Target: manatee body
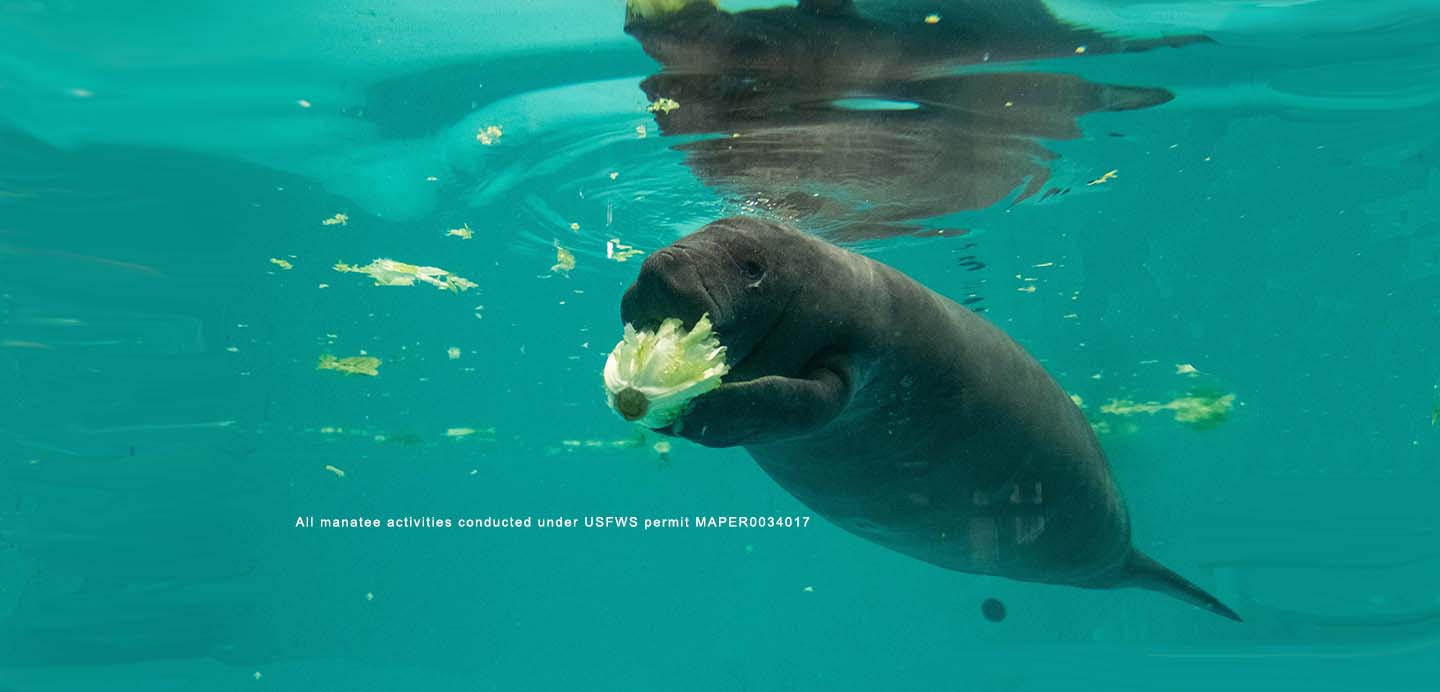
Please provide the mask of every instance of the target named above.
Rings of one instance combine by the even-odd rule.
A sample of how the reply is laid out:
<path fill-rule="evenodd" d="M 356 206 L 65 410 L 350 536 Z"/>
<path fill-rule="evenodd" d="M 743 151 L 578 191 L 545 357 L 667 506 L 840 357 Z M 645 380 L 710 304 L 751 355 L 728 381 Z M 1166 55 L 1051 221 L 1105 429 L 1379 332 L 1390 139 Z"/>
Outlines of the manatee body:
<path fill-rule="evenodd" d="M 849 532 L 902 553 L 952 570 L 1090 588 L 1133 586 L 1158 590 L 1238 621 L 1236 614 L 1210 595 L 1132 548 L 1127 512 L 1096 437 L 1077 406 L 1033 358 L 1004 333 L 974 313 L 887 266 L 775 223 L 747 217 L 717 221 L 650 256 L 621 302 L 621 320 L 645 329 L 673 316 L 691 325 L 708 312 L 732 369 L 720 387 L 700 397 L 668 432 L 710 447 L 743 446 L 774 480 L 820 515 Z"/>

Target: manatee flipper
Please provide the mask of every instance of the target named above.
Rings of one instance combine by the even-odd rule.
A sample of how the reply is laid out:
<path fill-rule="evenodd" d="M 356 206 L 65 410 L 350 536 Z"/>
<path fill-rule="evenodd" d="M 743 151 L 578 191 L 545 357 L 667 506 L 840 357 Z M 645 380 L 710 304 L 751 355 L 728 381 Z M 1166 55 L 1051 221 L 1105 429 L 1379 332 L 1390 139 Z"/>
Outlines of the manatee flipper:
<path fill-rule="evenodd" d="M 1122 581 L 1123 585 L 1147 589 L 1165 594 L 1239 622 L 1243 622 L 1241 617 L 1215 597 L 1189 581 L 1140 552 L 1132 548 Z"/>
<path fill-rule="evenodd" d="M 835 370 L 820 368 L 802 379 L 770 375 L 736 383 L 727 383 L 695 399 L 691 408 L 667 431 L 708 447 L 724 447 L 772 441 L 806 433 L 822 426 L 841 412 L 849 401 L 848 386 Z"/>

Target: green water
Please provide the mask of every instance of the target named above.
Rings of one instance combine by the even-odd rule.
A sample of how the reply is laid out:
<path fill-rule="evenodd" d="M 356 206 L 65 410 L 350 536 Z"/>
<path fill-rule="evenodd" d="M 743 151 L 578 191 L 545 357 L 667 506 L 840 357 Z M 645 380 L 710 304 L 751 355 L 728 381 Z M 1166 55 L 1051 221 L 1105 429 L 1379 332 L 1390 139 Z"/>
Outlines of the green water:
<path fill-rule="evenodd" d="M 1083 591 L 947 572 L 859 540 L 816 517 L 805 528 L 296 528 L 296 518 L 812 515 L 737 450 L 710 450 L 677 440 L 665 456 L 606 407 L 599 369 L 620 334 L 618 300 L 644 257 L 607 258 L 607 240 L 651 252 L 719 216 L 758 211 L 731 192 L 704 184 L 659 130 L 638 82 L 657 67 L 621 29 L 624 3 L 313 3 L 120 5 L 0 2 L 0 690 L 1216 690 L 1429 690 L 1440 670 L 1440 523 L 1433 506 L 1440 487 L 1440 259 L 1437 10 L 1427 2 L 1063 4 L 1073 16 L 1126 28 L 1210 33 L 1217 45 L 1039 63 L 1092 81 L 1166 87 L 1176 99 L 1156 108 L 1082 116 L 1076 137 L 1045 139 L 1056 196 L 1004 202 L 921 222 L 928 228 L 967 229 L 961 237 L 905 235 L 848 244 L 983 312 L 1034 353 L 1095 421 L 1134 520 L 1136 543 L 1246 616 L 1239 625 L 1145 591 Z M 467 290 L 390 286 L 333 267 L 379 258 L 439 267 L 476 284 Z M 1101 410 L 1111 400 L 1161 404 L 1190 395 L 1235 397 L 1224 420 L 1187 424 L 1168 410 L 1120 417 Z M 375 377 L 316 370 L 320 355 L 379 357 Z M 985 598 L 1006 603 L 1004 623 L 980 617 Z M 574 254 L 573 270 L 557 269 L 557 245 Z M 504 133 L 487 146 L 475 137 L 491 124 Z"/>

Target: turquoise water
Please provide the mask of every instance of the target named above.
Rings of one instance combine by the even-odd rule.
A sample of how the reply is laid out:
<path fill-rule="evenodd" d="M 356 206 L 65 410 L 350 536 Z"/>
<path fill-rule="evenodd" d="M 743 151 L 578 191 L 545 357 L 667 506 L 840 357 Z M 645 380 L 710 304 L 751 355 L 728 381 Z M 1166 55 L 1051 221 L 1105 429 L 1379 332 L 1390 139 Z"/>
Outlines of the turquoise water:
<path fill-rule="evenodd" d="M 1034 353 L 1095 421 L 1134 519 L 1136 543 L 1246 616 L 1239 625 L 1146 591 L 1083 591 L 947 572 L 859 540 L 815 517 L 805 528 L 299 528 L 296 517 L 554 517 L 814 514 L 772 483 L 740 449 L 710 450 L 677 440 L 665 455 L 606 407 L 599 369 L 620 334 L 618 300 L 642 261 L 616 243 L 648 253 L 723 215 L 787 214 L 706 177 L 674 146 L 697 137 L 663 133 L 639 82 L 659 68 L 623 30 L 623 2 L 158 3 L 150 7 L 33 0 L 0 3 L 0 690 L 1007 690 L 1106 689 L 1427 690 L 1440 670 L 1440 426 L 1440 167 L 1435 110 L 1440 98 L 1440 13 L 1431 2 L 1052 2 L 1062 16 L 1136 34 L 1206 33 L 1217 43 L 1131 54 L 1071 56 L 1025 63 L 1025 68 L 1173 92 L 1163 106 L 1078 115 L 1072 132 L 1026 137 L 1059 193 L 1021 198 L 1026 177 L 992 203 L 923 215 L 903 232 L 846 235 L 845 214 L 794 219 L 981 311 Z M 389 286 L 333 268 L 379 258 L 438 267 L 475 284 L 466 290 Z M 321 355 L 379 357 L 375 377 L 316 369 Z M 1189 422 L 1175 410 L 1186 396 L 1231 404 L 1224 417 Z M 1007 604 L 1003 623 L 980 616 L 987 597 Z M 1126 402 L 1171 407 L 1121 416 Z"/>

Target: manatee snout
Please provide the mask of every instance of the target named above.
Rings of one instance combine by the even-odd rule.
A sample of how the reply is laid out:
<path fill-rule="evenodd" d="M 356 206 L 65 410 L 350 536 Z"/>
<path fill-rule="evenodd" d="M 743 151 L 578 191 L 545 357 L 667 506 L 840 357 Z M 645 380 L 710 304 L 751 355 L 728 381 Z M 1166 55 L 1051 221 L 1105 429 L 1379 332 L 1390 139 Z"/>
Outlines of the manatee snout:
<path fill-rule="evenodd" d="M 712 321 L 719 318 L 717 306 L 706 288 L 695 261 L 685 249 L 675 246 L 671 246 L 656 252 L 646 259 L 634 284 L 626 292 L 621 303 L 621 318 L 624 323 L 632 324 L 638 329 L 655 329 L 665 318 L 680 318 L 687 329 L 693 328 L 703 314 L 710 313 Z"/>

